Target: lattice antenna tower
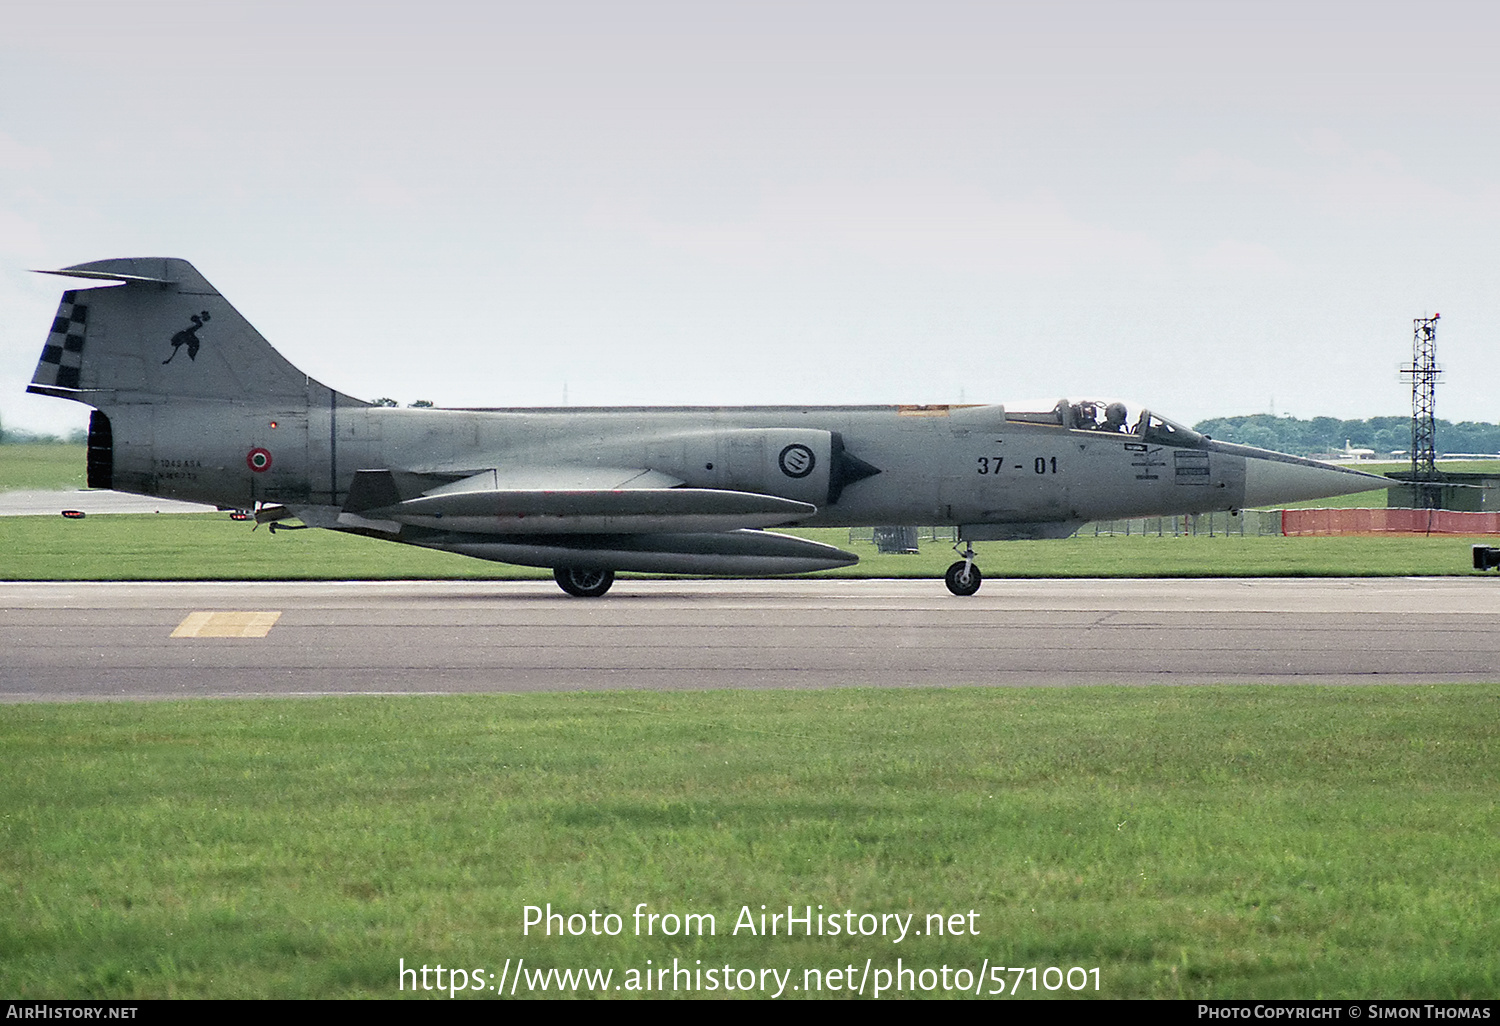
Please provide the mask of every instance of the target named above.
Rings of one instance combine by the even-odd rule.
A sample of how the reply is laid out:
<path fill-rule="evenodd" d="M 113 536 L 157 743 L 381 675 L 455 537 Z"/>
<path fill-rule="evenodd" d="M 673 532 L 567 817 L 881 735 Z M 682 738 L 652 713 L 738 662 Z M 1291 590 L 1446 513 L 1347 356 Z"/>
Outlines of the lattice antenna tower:
<path fill-rule="evenodd" d="M 1412 389 L 1412 479 L 1415 492 L 1424 506 L 1433 506 L 1437 497 L 1433 484 L 1437 479 L 1435 444 L 1435 388 L 1441 372 L 1435 360 L 1436 323 L 1441 315 L 1435 314 L 1429 318 L 1414 318 L 1413 357 L 1411 364 L 1402 368 L 1402 375 L 1410 380 Z"/>

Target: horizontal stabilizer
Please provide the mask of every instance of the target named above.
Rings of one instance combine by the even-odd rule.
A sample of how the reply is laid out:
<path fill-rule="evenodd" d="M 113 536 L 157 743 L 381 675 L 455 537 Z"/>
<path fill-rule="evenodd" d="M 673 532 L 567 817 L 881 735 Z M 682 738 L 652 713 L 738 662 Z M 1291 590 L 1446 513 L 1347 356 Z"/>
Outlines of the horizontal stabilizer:
<path fill-rule="evenodd" d="M 79 265 L 75 267 L 55 270 L 44 270 L 38 269 L 33 272 L 37 273 L 85 279 L 115 281 L 130 284 L 147 284 L 166 285 L 175 284 L 172 279 L 134 274 L 122 273 L 110 270 L 90 269 L 90 265 Z"/>

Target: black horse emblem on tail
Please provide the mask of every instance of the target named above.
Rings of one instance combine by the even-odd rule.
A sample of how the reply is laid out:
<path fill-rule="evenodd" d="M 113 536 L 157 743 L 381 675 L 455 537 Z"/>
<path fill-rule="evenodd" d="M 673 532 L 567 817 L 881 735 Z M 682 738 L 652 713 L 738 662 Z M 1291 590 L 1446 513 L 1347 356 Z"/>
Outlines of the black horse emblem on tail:
<path fill-rule="evenodd" d="M 195 361 L 200 345 L 200 341 L 197 336 L 197 332 L 210 318 L 209 311 L 204 311 L 199 314 L 192 315 L 191 319 L 193 326 L 179 331 L 173 335 L 170 341 L 173 348 L 172 353 L 166 360 L 162 361 L 164 365 L 170 362 L 178 353 L 183 346 L 187 346 L 187 354 L 190 360 Z"/>

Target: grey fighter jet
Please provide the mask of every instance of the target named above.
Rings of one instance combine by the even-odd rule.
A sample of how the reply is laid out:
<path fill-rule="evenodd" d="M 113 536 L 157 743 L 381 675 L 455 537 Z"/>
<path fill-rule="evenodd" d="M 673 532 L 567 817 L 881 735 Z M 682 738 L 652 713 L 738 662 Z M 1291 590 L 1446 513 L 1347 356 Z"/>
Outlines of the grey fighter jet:
<path fill-rule="evenodd" d="M 328 388 L 290 365 L 187 261 L 168 258 L 127 258 L 79 264 L 52 273 L 111 284 L 65 292 L 29 390 L 93 406 L 86 457 L 89 486 L 253 510 L 260 523 L 286 520 L 514 564 L 552 568 L 563 591 L 583 597 L 604 595 L 617 571 L 733 575 L 793 574 L 854 564 L 854 554 L 767 528 L 901 524 L 956 525 L 961 558 L 948 569 L 947 586 L 957 595 L 975 594 L 982 578 L 971 547 L 974 540 L 1065 538 L 1089 520 L 1210 512 L 1340 495 L 1382 487 L 1383 478 L 1274 452 L 1215 441 L 1147 410 L 1096 400 L 999 405 L 473 409 L 404 409 L 373 405 Z"/>

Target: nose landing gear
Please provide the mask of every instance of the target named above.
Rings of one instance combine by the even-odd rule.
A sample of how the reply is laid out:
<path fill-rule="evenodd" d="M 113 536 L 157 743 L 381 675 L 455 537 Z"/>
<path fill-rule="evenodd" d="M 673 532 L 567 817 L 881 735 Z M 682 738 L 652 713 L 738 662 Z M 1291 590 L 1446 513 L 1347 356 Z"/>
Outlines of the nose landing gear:
<path fill-rule="evenodd" d="M 982 575 L 978 567 L 973 564 L 975 553 L 971 542 L 964 541 L 965 548 L 960 552 L 958 544 L 954 544 L 954 550 L 964 558 L 950 565 L 945 575 L 945 583 L 952 594 L 959 596 L 971 596 L 978 591 L 982 582 Z"/>

